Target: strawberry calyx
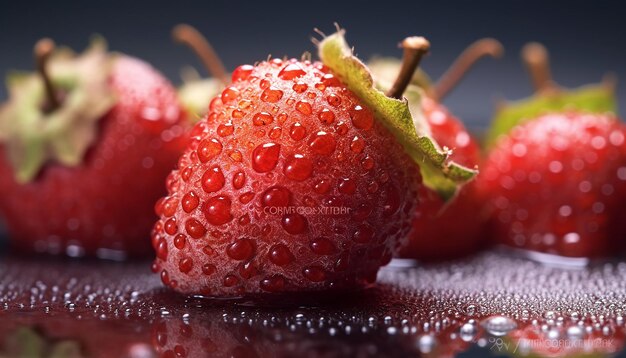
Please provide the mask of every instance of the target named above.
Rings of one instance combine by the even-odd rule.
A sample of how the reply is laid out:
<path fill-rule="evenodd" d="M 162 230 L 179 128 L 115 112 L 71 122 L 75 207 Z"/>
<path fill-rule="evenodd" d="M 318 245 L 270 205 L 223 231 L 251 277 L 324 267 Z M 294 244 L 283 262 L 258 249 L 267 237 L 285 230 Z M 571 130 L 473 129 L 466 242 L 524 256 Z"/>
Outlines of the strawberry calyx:
<path fill-rule="evenodd" d="M 211 100 L 220 93 L 225 87 L 223 83 L 218 79 L 210 77 L 208 78 L 201 78 L 193 68 L 185 68 L 183 74 L 183 83 L 178 89 L 178 96 L 182 106 L 190 115 L 190 119 L 192 123 L 196 123 L 204 117 L 208 110 Z"/>
<path fill-rule="evenodd" d="M 430 137 L 428 127 L 421 106 L 421 96 L 425 94 L 417 86 L 407 95 L 405 90 L 404 98 L 398 99 L 390 97 L 376 88 L 372 75 L 367 66 L 354 56 L 345 39 L 343 29 L 325 38 L 318 45 L 319 55 L 323 63 L 334 72 L 347 87 L 356 95 L 374 112 L 376 117 L 396 138 L 410 156 L 420 167 L 424 183 L 428 187 L 437 192 L 445 199 L 453 197 L 461 185 L 469 181 L 477 174 L 477 170 L 465 167 L 449 159 L 451 152 L 448 148 L 442 148 Z"/>
<path fill-rule="evenodd" d="M 531 97 L 498 105 L 494 118 L 485 138 L 486 147 L 492 147 L 500 137 L 509 133 L 511 129 L 527 120 L 531 120 L 545 114 L 559 112 L 604 113 L 617 113 L 617 102 L 615 96 L 615 78 L 611 76 L 605 76 L 601 83 L 587 85 L 574 89 L 566 89 L 557 85 L 552 79 L 550 75 L 547 50 L 541 45 L 537 43 L 528 43 L 522 51 L 522 57 L 530 73 L 536 91 Z"/>
<path fill-rule="evenodd" d="M 83 54 L 77 55 L 67 48 L 54 51 L 45 63 L 50 85 L 62 93 L 58 106 L 48 107 L 47 83 L 40 74 L 17 72 L 10 74 L 6 80 L 10 98 L 0 109 L 0 143 L 5 147 L 8 157 L 14 168 L 16 181 L 23 183 L 33 180 L 46 162 L 53 161 L 71 167 L 80 165 L 87 150 L 96 140 L 98 128 L 97 123 L 116 103 L 116 98 L 108 82 L 109 75 L 114 57 L 106 53 L 106 42 L 102 39 L 97 37 Z"/>

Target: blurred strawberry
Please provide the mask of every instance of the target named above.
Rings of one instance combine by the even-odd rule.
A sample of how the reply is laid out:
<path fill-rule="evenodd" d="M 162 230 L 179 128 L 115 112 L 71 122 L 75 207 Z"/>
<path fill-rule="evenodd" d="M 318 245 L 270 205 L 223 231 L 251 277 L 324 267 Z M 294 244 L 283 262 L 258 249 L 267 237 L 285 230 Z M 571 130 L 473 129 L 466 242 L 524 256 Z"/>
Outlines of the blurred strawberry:
<path fill-rule="evenodd" d="M 499 109 L 488 137 L 489 153 L 482 175 L 482 190 L 488 195 L 495 240 L 499 243 L 518 248 L 571 257 L 602 257 L 614 255 L 625 247 L 622 238 L 626 233 L 626 218 L 623 213 L 623 203 L 626 198 L 626 127 L 616 116 L 612 80 L 597 86 L 588 86 L 575 91 L 566 91 L 557 87 L 550 79 L 546 49 L 538 44 L 529 44 L 524 48 L 523 56 L 530 69 L 538 93 L 533 98 Z"/>
<path fill-rule="evenodd" d="M 55 51 L 53 42 L 44 38 L 35 46 L 38 74 L 14 74 L 9 77 L 10 100 L 0 108 L 0 170 L 7 174 L 0 176 L 0 211 L 5 217 L 13 247 L 26 252 L 62 253 L 72 256 L 94 255 L 119 259 L 125 255 L 144 255 L 151 251 L 149 241 L 153 202 L 163 193 L 162 184 L 167 174 L 175 164 L 184 144 L 182 137 L 184 131 L 183 114 L 174 90 L 168 81 L 145 62 L 122 54 L 107 54 L 103 40 L 97 38 L 83 55 L 78 56 L 65 49 Z"/>

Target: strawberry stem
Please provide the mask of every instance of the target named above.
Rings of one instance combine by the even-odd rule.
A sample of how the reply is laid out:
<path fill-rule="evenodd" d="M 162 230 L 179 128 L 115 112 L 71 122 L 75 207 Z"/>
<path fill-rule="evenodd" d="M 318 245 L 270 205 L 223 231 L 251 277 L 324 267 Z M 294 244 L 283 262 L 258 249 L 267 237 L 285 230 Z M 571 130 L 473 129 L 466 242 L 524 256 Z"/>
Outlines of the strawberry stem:
<path fill-rule="evenodd" d="M 524 46 L 521 53 L 522 60 L 529 72 L 533 86 L 537 93 L 543 93 L 553 91 L 558 88 L 552 78 L 550 68 L 548 51 L 542 44 L 535 42 L 531 42 Z"/>
<path fill-rule="evenodd" d="M 174 40 L 187 46 L 195 52 L 211 75 L 217 78 L 226 86 L 230 83 L 229 77 L 221 60 L 209 42 L 198 30 L 191 26 L 186 24 L 179 24 L 173 28 L 172 33 Z"/>
<path fill-rule="evenodd" d="M 502 44 L 498 41 L 492 38 L 485 38 L 476 41 L 467 47 L 457 58 L 447 71 L 443 74 L 434 87 L 430 94 L 433 99 L 438 101 L 445 97 L 457 86 L 460 81 L 467 73 L 472 66 L 480 59 L 486 56 L 497 58 L 502 57 L 504 50 Z"/>
<path fill-rule="evenodd" d="M 59 108 L 61 104 L 56 91 L 50 77 L 47 67 L 48 60 L 55 48 L 54 42 L 48 38 L 43 38 L 36 43 L 34 49 L 34 56 L 37 70 L 43 81 L 46 95 L 46 101 L 43 107 L 45 112 L 48 113 L 52 112 Z"/>
<path fill-rule="evenodd" d="M 386 94 L 389 97 L 401 99 L 403 94 L 411 80 L 412 77 L 422 58 L 430 50 L 430 43 L 424 37 L 406 37 L 399 46 L 404 49 L 402 65 L 399 73 L 393 85 Z"/>

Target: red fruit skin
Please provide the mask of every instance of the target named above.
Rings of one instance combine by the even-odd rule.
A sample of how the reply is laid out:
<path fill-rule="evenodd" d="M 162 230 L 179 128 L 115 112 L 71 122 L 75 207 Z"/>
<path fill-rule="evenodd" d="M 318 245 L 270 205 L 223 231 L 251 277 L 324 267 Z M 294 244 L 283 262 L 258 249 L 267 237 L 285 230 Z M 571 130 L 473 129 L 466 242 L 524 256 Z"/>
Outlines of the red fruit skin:
<path fill-rule="evenodd" d="M 155 200 L 164 194 L 162 183 L 175 164 L 184 146 L 184 115 L 178 102 L 175 90 L 165 78 L 145 62 L 122 55 L 115 60 L 110 77 L 110 83 L 118 99 L 116 105 L 99 122 L 99 137 L 86 154 L 82 164 L 72 168 L 50 163 L 44 167 L 36 179 L 22 186 L 14 180 L 13 169 L 4 152 L 0 147 L 0 169 L 4 174 L 0 176 L 0 211 L 5 217 L 12 246 L 21 251 L 79 256 L 83 255 L 120 258 L 124 255 L 139 256 L 151 252 L 149 236 L 154 221 L 153 206 Z"/>
<path fill-rule="evenodd" d="M 626 197 L 626 127 L 611 115 L 573 113 L 549 114 L 516 127 L 508 136 L 501 138 L 490 152 L 483 169 L 483 190 L 488 193 L 488 204 L 492 214 L 492 228 L 496 242 L 518 248 L 571 257 L 588 257 L 592 258 L 612 256 L 623 250 L 623 238 L 626 233 L 626 219 L 623 208 Z"/>
<path fill-rule="evenodd" d="M 484 228 L 486 220 L 483 216 L 483 201 L 477 189 L 476 181 L 472 181 L 461 189 L 454 201 L 446 205 L 438 194 L 426 187 L 422 187 L 420 191 L 420 198 L 421 202 L 419 212 L 413 223 L 413 229 L 409 238 L 408 245 L 401 249 L 399 257 L 410 258 L 422 261 L 437 261 L 458 258 L 475 252 L 484 246 L 485 241 Z M 469 168 L 473 168 L 480 163 L 480 151 L 477 142 L 468 132 L 461 121 L 450 113 L 444 106 L 427 97 L 423 97 L 422 104 L 425 116 L 431 127 L 432 137 L 441 145 L 453 150 L 451 159 Z"/>
<path fill-rule="evenodd" d="M 212 101 L 207 118 L 196 125 L 191 134 L 191 143 L 168 179 L 168 196 L 155 205 L 160 219 L 155 225 L 152 238 L 158 256 L 152 269 L 159 273 L 164 283 L 180 292 L 229 297 L 247 294 L 350 289 L 374 282 L 379 267 L 388 263 L 408 235 L 411 220 L 417 212 L 417 191 L 421 184 L 419 168 L 402 149 L 395 139 L 321 63 L 274 60 L 234 71 L 232 85 Z M 333 206 L 346 211 L 336 213 L 315 211 Z M 301 210 L 293 213 L 279 210 Z"/>

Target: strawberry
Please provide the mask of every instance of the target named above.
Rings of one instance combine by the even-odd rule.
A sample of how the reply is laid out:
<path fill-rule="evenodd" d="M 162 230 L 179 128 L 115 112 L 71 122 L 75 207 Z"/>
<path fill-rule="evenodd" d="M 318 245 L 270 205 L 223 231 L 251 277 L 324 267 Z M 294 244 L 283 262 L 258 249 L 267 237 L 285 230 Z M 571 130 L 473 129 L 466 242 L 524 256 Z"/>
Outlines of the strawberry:
<path fill-rule="evenodd" d="M 436 192 L 426 187 L 419 191 L 422 203 L 419 208 L 419 212 L 413 223 L 413 229 L 407 245 L 400 252 L 400 257 L 417 259 L 423 261 L 431 261 L 456 258 L 475 252 L 484 245 L 485 237 L 483 232 L 486 220 L 483 214 L 483 201 L 476 187 L 476 182 L 472 182 L 461 188 L 454 200 L 447 204 Z M 420 99 L 424 116 L 430 127 L 431 136 L 442 146 L 454 150 L 450 158 L 468 167 L 476 167 L 481 159 L 479 146 L 476 140 L 467 130 L 461 121 L 447 110 L 440 102 L 456 85 L 476 61 L 485 56 L 500 57 L 503 51 L 502 45 L 494 39 L 486 38 L 477 41 L 469 46 L 460 56 L 436 85 L 431 85 L 430 81 L 424 73 L 416 73 L 411 83 L 424 89 L 427 94 Z M 382 58 L 372 60 L 369 64 L 375 68 L 378 80 L 385 87 L 384 80 L 389 78 L 399 67 L 399 60 Z"/>
<path fill-rule="evenodd" d="M 190 144 L 167 181 L 168 195 L 155 205 L 160 219 L 154 226 L 152 238 L 157 255 L 153 267 L 165 284 L 181 292 L 224 297 L 264 293 L 353 289 L 374 282 L 379 266 L 386 264 L 403 243 L 417 209 L 417 193 L 421 185 L 421 168 L 425 184 L 448 194 L 455 192 L 457 184 L 472 177 L 474 172 L 453 162 L 428 137 L 421 135 L 420 108 L 413 108 L 413 116 L 406 101 L 399 100 L 421 56 L 426 52 L 427 42 L 422 38 L 410 38 L 404 41 L 406 62 L 388 96 L 374 88 L 368 68 L 353 56 L 340 31 L 319 43 L 321 62 L 276 59 L 239 67 L 233 72 L 231 85 L 212 101 L 206 118 L 193 127 Z"/>
<path fill-rule="evenodd" d="M 112 55 L 106 53 L 103 41 L 96 41 L 83 56 L 74 56 L 66 51 L 52 52 L 52 42 L 43 39 L 39 46 L 39 75 L 14 75 L 10 80 L 11 99 L 0 111 L 0 168 L 6 174 L 0 177 L 0 212 L 5 216 L 13 247 L 26 252 L 64 253 L 70 256 L 93 255 L 116 258 L 126 255 L 144 255 L 150 251 L 150 242 L 147 238 L 153 223 L 152 210 L 154 201 L 163 194 L 162 183 L 183 149 L 183 114 L 174 90 L 168 81 L 145 62 L 122 54 Z"/>
<path fill-rule="evenodd" d="M 488 203 L 491 211 L 495 241 L 512 247 L 571 257 L 600 257 L 612 255 L 624 247 L 620 239 L 626 232 L 622 203 L 626 197 L 626 128 L 614 114 L 614 98 L 608 84 L 584 88 L 575 92 L 567 92 L 556 87 L 547 75 L 547 52 L 539 44 L 529 44 L 522 54 L 529 65 L 539 92 L 535 98 L 501 110 L 494 122 L 494 128 L 488 137 L 491 148 L 482 174 L 484 189 L 488 196 Z"/>

